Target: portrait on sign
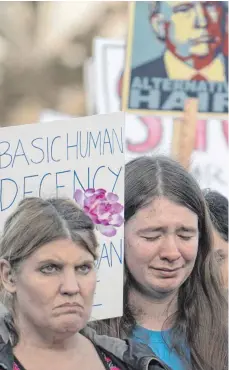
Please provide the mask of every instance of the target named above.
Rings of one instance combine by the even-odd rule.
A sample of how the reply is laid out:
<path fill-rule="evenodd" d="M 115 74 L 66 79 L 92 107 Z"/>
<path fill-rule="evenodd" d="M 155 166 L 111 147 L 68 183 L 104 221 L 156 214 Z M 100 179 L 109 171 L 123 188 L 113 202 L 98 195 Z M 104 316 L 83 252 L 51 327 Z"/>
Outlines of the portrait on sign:
<path fill-rule="evenodd" d="M 124 78 L 123 103 L 123 109 L 131 113 L 142 114 L 148 114 L 157 112 L 161 114 L 166 113 L 179 116 L 183 113 L 184 103 L 187 98 L 198 98 L 198 109 L 202 116 L 225 116 L 228 112 L 228 4 L 224 1 L 197 1 L 193 2 L 183 1 L 158 1 L 146 2 L 133 2 L 130 9 L 129 35 L 127 49 L 126 66 Z"/>

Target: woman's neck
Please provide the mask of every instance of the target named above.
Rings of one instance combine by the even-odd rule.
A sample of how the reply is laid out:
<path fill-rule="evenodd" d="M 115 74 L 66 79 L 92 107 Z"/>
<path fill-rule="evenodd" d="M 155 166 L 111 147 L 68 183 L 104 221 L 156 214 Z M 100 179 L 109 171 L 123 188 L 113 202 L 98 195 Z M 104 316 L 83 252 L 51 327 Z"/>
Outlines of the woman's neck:
<path fill-rule="evenodd" d="M 85 367 L 85 369 L 92 368 L 93 364 L 92 364 L 96 359 L 95 351 L 91 342 L 85 337 L 79 333 L 74 336 L 71 341 L 60 341 L 53 343 L 47 341 L 37 340 L 31 333 L 26 340 L 22 334 L 18 343 L 13 350 L 14 355 L 18 359 L 25 369 L 32 369 L 34 370 L 47 368 L 47 364 L 52 364 L 57 370 L 78 368 L 80 369 Z"/>
<path fill-rule="evenodd" d="M 171 328 L 173 324 L 172 320 L 172 316 L 176 313 L 177 309 L 177 292 L 170 295 L 158 297 L 148 296 L 138 291 L 133 288 L 131 288 L 128 295 L 128 300 L 131 311 L 137 323 L 138 324 L 150 330 L 160 331 L 165 330 Z M 170 320 L 166 319 L 170 318 Z"/>
<path fill-rule="evenodd" d="M 82 335 L 78 333 L 70 335 L 70 333 L 61 333 L 50 331 L 49 327 L 47 329 L 35 327 L 34 325 L 29 325 L 21 321 L 19 326 L 18 324 L 19 336 L 19 341 L 15 349 L 20 348 L 30 348 L 30 349 L 34 348 L 42 350 L 52 350 L 53 352 L 57 351 L 59 352 L 69 350 L 69 351 L 73 350 L 81 344 L 82 340 Z"/>

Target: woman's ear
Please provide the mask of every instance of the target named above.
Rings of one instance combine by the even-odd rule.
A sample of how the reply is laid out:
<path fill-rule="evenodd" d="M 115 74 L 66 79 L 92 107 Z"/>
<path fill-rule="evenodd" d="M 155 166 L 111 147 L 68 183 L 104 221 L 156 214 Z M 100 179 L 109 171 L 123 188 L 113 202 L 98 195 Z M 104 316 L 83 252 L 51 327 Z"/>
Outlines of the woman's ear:
<path fill-rule="evenodd" d="M 12 294 L 16 292 L 16 286 L 13 272 L 12 268 L 10 264 L 7 260 L 3 259 L 0 259 L 0 277 L 1 283 L 7 292 Z"/>

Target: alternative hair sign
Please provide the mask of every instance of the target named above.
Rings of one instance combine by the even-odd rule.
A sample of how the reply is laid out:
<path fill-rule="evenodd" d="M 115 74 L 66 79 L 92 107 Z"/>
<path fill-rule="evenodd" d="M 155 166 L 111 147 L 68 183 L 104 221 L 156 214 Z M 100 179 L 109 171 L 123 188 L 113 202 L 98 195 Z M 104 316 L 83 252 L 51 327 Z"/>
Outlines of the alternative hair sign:
<path fill-rule="evenodd" d="M 122 316 L 123 308 L 123 257 L 124 253 L 123 230 L 124 182 L 124 112 L 102 115 L 51 122 L 42 125 L 36 124 L 5 128 L 0 129 L 0 229 L 2 229 L 5 221 L 24 197 L 35 196 L 46 198 L 51 197 L 67 197 L 73 199 L 92 219 L 96 227 L 100 249 L 97 263 L 98 277 L 97 286 L 92 314 L 92 319 L 103 319 L 113 317 Z"/>
<path fill-rule="evenodd" d="M 200 1 L 186 2 L 156 1 L 148 2 L 140 1 L 131 3 L 130 8 L 129 34 L 127 47 L 126 66 L 124 78 L 123 102 L 123 110 L 137 114 L 168 114 L 172 116 L 181 116 L 184 109 L 184 103 L 187 98 L 198 98 L 198 113 L 203 117 L 214 116 L 218 118 L 227 116 L 228 110 L 228 5 L 226 1 Z"/>
<path fill-rule="evenodd" d="M 214 189 L 227 196 L 228 190 L 228 121 L 216 119 L 212 118 L 198 120 L 196 127 L 196 132 L 194 146 L 191 158 L 191 163 L 190 171 L 198 181 L 201 187 Z M 177 121 L 182 119 L 174 119 L 170 116 L 138 115 L 126 113 L 125 118 L 125 140 L 126 150 L 125 160 L 127 161 L 141 155 L 153 155 L 158 154 L 169 155 L 173 155 L 174 138 L 178 138 L 177 133 L 178 126 Z M 95 39 L 94 65 L 96 80 L 95 87 L 96 91 L 95 98 L 97 113 L 104 114 L 118 111 L 120 108 L 122 78 L 125 58 L 125 45 L 124 40 L 102 39 Z M 185 151 L 190 150 L 190 143 L 188 139 L 188 144 Z M 185 132 L 187 137 L 187 131 L 184 126 L 181 131 Z"/>

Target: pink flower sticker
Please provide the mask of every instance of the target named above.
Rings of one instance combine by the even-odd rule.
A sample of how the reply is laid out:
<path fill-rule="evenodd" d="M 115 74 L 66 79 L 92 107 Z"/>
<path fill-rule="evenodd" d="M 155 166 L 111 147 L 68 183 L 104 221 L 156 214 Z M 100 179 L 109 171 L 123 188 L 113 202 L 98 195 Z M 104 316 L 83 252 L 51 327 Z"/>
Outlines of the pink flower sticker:
<path fill-rule="evenodd" d="M 75 190 L 74 198 L 76 202 L 93 221 L 97 229 L 104 235 L 108 237 L 112 237 L 116 235 L 117 231 L 116 228 L 120 227 L 124 223 L 124 219 L 121 214 L 124 208 L 119 202 L 119 197 L 115 194 L 111 192 L 108 192 L 104 189 L 97 189 L 91 188 L 84 191 L 79 189 Z"/>

